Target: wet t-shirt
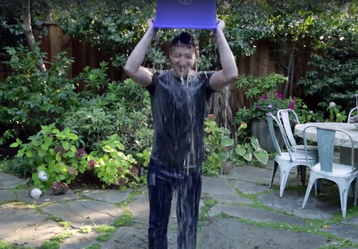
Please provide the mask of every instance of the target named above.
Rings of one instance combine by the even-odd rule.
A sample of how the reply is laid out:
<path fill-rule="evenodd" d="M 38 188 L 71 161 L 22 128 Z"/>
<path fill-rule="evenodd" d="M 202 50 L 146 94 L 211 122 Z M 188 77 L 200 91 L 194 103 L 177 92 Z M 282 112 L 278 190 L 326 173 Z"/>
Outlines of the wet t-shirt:
<path fill-rule="evenodd" d="M 158 71 L 153 74 L 152 84 L 147 87 L 151 97 L 151 105 L 153 117 L 154 136 L 153 139 L 152 158 L 169 167 L 179 168 L 187 166 L 200 166 L 204 159 L 204 121 L 207 114 L 207 105 L 211 95 L 214 91 L 209 85 L 209 80 L 214 72 L 192 72 L 190 76 L 186 79 L 181 79 L 174 76 L 173 70 Z"/>

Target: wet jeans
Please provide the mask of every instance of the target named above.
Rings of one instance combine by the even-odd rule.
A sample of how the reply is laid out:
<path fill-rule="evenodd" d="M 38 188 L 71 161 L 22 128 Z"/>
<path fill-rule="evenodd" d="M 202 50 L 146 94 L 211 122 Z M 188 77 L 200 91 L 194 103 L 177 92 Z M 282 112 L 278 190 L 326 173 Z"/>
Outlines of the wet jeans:
<path fill-rule="evenodd" d="M 149 244 L 149 249 L 168 249 L 167 232 L 168 223 L 171 213 L 171 203 L 174 191 L 177 198 L 177 205 L 176 209 L 177 213 L 178 231 L 178 249 L 196 249 L 197 237 L 197 228 L 202 182 L 200 168 L 193 168 L 189 170 L 189 175 L 186 170 L 180 171 L 175 171 L 152 159 L 148 166 L 148 178 L 149 200 L 150 209 L 148 234 Z"/>

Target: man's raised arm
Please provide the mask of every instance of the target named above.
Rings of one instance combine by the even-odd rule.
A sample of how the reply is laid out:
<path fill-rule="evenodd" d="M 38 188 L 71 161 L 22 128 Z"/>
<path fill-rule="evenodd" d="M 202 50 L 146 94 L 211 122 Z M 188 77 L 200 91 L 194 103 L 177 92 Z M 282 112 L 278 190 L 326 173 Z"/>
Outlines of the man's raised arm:
<path fill-rule="evenodd" d="M 134 81 L 140 85 L 144 87 L 149 86 L 152 82 L 152 73 L 145 67 L 141 66 L 143 62 L 149 46 L 151 42 L 154 37 L 156 32 L 153 26 L 153 19 L 147 20 L 148 30 L 134 49 L 131 54 L 128 58 L 124 68 L 125 73 Z"/>

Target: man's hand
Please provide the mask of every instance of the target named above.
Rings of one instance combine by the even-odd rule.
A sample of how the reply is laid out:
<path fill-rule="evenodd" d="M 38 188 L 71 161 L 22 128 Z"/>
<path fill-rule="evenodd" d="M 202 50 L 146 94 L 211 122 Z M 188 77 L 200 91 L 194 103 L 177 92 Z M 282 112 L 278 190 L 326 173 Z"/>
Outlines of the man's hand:
<path fill-rule="evenodd" d="M 224 30 L 225 26 L 225 22 L 223 20 L 219 19 L 218 20 L 218 24 L 216 30 L 217 31 L 221 31 L 222 32 Z"/>
<path fill-rule="evenodd" d="M 154 29 L 154 18 L 151 18 L 147 20 L 147 24 L 148 30 L 153 29 Z"/>

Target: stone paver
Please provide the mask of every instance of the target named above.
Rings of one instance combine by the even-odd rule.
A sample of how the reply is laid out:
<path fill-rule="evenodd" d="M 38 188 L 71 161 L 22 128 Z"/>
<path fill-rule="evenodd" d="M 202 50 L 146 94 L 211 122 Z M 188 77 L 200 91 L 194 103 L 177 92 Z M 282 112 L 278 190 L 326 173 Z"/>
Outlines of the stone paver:
<path fill-rule="evenodd" d="M 209 210 L 209 216 L 213 217 L 221 214 L 222 213 L 228 214 L 229 216 L 251 220 L 263 222 L 277 222 L 286 223 L 292 225 L 292 224 L 302 226 L 306 226 L 307 222 L 301 219 L 283 214 L 262 209 L 254 208 L 243 206 L 232 205 L 224 204 L 217 204 Z"/>
<path fill-rule="evenodd" d="M 102 244 L 101 249 L 117 249 L 115 248 L 122 249 L 120 248 L 127 249 L 148 249 L 148 240 L 147 233 L 148 235 L 147 229 L 140 226 L 135 226 L 131 227 L 122 227 L 118 228 L 116 232 L 108 242 Z M 168 249 L 177 249 L 177 236 L 175 231 L 168 229 Z"/>
<path fill-rule="evenodd" d="M 131 190 L 128 190 L 124 191 L 113 189 L 109 189 L 111 190 L 86 190 L 82 192 L 82 194 L 88 197 L 93 199 L 107 202 L 117 204 L 115 203 L 119 203 L 127 199 L 129 194 L 130 194 Z"/>
<path fill-rule="evenodd" d="M 61 244 L 59 249 L 81 249 L 86 248 L 95 243 L 96 243 L 96 239 L 98 235 L 98 234 L 94 232 L 89 232 L 91 233 L 73 233 L 73 234 L 70 238 L 64 239 L 66 240 L 62 243 Z"/>
<path fill-rule="evenodd" d="M 278 230 L 246 224 L 234 219 L 222 219 L 216 218 L 214 222 L 212 222 L 208 225 L 203 227 L 200 234 L 200 248 L 207 248 L 214 249 L 218 248 L 223 249 L 250 249 L 298 249 L 296 248 L 305 249 L 312 249 L 324 245 L 328 245 L 327 238 L 310 233 L 300 233 L 282 230 Z"/>
<path fill-rule="evenodd" d="M 272 168 L 261 168 L 253 166 L 241 166 L 234 168 L 226 175 L 221 176 L 222 178 L 235 180 L 239 180 L 263 184 L 269 187 L 270 180 L 271 178 Z M 287 186 L 302 185 L 300 180 L 297 176 L 297 171 L 294 167 L 290 172 L 289 177 L 287 182 Z M 279 186 L 280 176 L 280 172 L 278 167 L 274 180 L 274 185 Z M 308 177 L 306 181 L 308 183 Z"/>
<path fill-rule="evenodd" d="M 302 186 L 296 170 L 292 169 L 287 186 L 293 186 L 285 190 L 283 198 L 279 198 L 278 192 L 279 180 L 279 171 L 275 179 L 275 188 L 269 190 L 268 186 L 271 174 L 271 165 L 261 168 L 250 166 L 244 166 L 235 168 L 227 175 L 214 178 L 203 177 L 203 194 L 219 202 L 209 209 L 203 208 L 205 200 L 201 200 L 201 212 L 208 211 L 206 215 L 201 215 L 202 220 L 198 236 L 198 249 L 244 249 L 282 249 L 316 249 L 321 246 L 327 246 L 336 241 L 314 233 L 296 232 L 289 230 L 279 230 L 279 226 L 271 223 L 281 223 L 297 227 L 301 227 L 303 231 L 308 228 L 308 222 L 304 219 L 329 219 L 335 211 L 340 213 L 340 207 L 339 198 L 336 187 L 331 184 L 324 184 L 324 194 L 318 198 L 311 196 L 305 209 L 301 209 L 304 193 L 301 187 L 299 192 L 295 186 Z M 148 248 L 147 230 L 149 211 L 148 197 L 146 189 L 126 206 L 133 214 L 134 224 L 130 227 L 122 227 L 118 228 L 108 242 L 99 242 L 95 239 L 100 235 L 93 230 L 90 234 L 81 234 L 78 229 L 85 226 L 111 225 L 124 211 L 116 204 L 127 200 L 131 191 L 109 190 L 85 190 L 77 194 L 70 190 L 64 195 L 53 195 L 49 192 L 42 195 L 37 201 L 29 197 L 29 189 L 21 189 L 14 192 L 9 190 L 24 184 L 26 181 L 0 172 L 0 240 L 13 244 L 38 248 L 52 237 L 60 234 L 65 231 L 72 231 L 73 235 L 61 242 L 60 249 L 84 249 L 96 243 L 100 244 L 102 249 L 139 248 Z M 358 247 L 358 215 L 338 224 L 315 228 L 311 231 L 325 231 L 349 241 L 357 243 L 353 246 Z M 177 238 L 176 197 L 174 193 L 168 232 L 168 243 L 170 249 L 177 249 Z M 250 199 L 242 197 L 239 193 L 254 194 L 258 202 L 274 210 L 269 211 Z M 64 228 L 54 221 L 54 217 L 71 222 L 71 228 Z M 28 204 L 43 205 L 39 210 L 33 209 Z M 245 224 L 236 218 L 245 219 Z M 350 199 L 348 209 L 353 205 Z M 221 217 L 221 213 L 228 214 Z M 257 222 L 261 223 L 259 227 Z"/>
<path fill-rule="evenodd" d="M 66 194 L 58 195 L 54 195 L 49 191 L 41 195 L 42 196 L 38 199 L 34 199 L 30 197 L 30 191 L 27 189 L 24 189 L 17 191 L 17 196 L 19 201 L 27 202 L 30 203 L 34 203 L 38 205 L 45 204 L 43 203 L 48 203 L 66 201 L 79 199 L 80 197 L 73 192 L 72 190 L 67 190 Z"/>
<path fill-rule="evenodd" d="M 12 191 L 6 190 L 0 190 L 0 203 L 8 202 L 10 201 L 14 201 L 16 200 L 16 196 Z"/>
<path fill-rule="evenodd" d="M 247 182 L 239 180 L 236 180 L 232 181 L 232 183 L 235 187 L 245 194 L 254 194 L 266 191 L 270 191 L 271 189 L 267 186 L 258 185 L 250 182 Z"/>
<path fill-rule="evenodd" d="M 15 176 L 10 175 L 2 172 L 0 172 L 0 189 L 9 189 L 18 187 L 18 186 L 27 184 L 28 180 L 20 179 Z"/>
<path fill-rule="evenodd" d="M 149 203 L 148 194 L 146 193 L 138 196 L 134 198 L 134 199 L 128 206 L 128 208 L 132 211 L 134 220 L 138 222 L 144 223 L 147 224 L 149 219 L 149 206 L 148 201 Z M 172 201 L 171 208 L 171 214 L 169 222 L 169 226 L 176 226 L 177 224 L 176 203 L 176 197 L 174 196 Z M 199 211 L 200 210 L 203 205 L 204 207 L 204 203 L 201 199 Z"/>
<path fill-rule="evenodd" d="M 86 200 L 79 200 L 66 203 L 58 203 L 41 208 L 43 212 L 50 214 L 56 217 L 60 218 L 64 221 L 70 221 L 73 227 L 80 228 L 86 226 L 91 226 L 93 227 L 99 225 L 111 225 L 116 218 L 120 216 L 123 212 L 119 207 L 113 204 L 98 201 Z"/>
<path fill-rule="evenodd" d="M 0 239 L 7 243 L 10 243 L 18 245 L 22 245 L 30 247 L 38 247 L 40 246 L 49 239 L 56 235 L 57 235 L 64 231 L 63 227 L 59 226 L 59 224 L 50 219 L 46 216 L 41 214 L 21 203 L 17 203 L 13 204 L 7 204 L 0 207 Z"/>
<path fill-rule="evenodd" d="M 225 179 L 219 178 L 210 178 L 204 177 L 203 180 L 202 192 L 207 194 L 212 198 L 218 201 L 218 202 L 235 203 L 242 203 L 251 204 L 252 200 L 247 199 L 240 196 L 229 184 Z"/>
<path fill-rule="evenodd" d="M 344 220 L 343 223 L 349 224 L 353 225 L 358 226 L 358 216 L 356 217 L 355 217 L 348 219 Z"/>
<path fill-rule="evenodd" d="M 357 227 L 343 224 L 338 224 L 340 225 L 330 225 L 329 228 L 324 229 L 324 230 L 340 237 L 346 238 L 347 239 L 355 243 L 358 243 L 358 229 Z"/>
<path fill-rule="evenodd" d="M 300 194 L 296 192 L 290 191 L 285 191 L 283 196 L 284 197 L 280 198 L 277 192 L 260 195 L 258 199 L 261 203 L 271 208 L 285 212 L 289 214 L 292 214 L 298 217 L 312 219 L 329 219 L 333 217 L 333 212 L 340 211 L 340 204 L 330 202 L 324 200 L 320 198 L 316 198 L 312 196 L 308 199 L 305 209 L 302 209 L 304 194 Z"/>

